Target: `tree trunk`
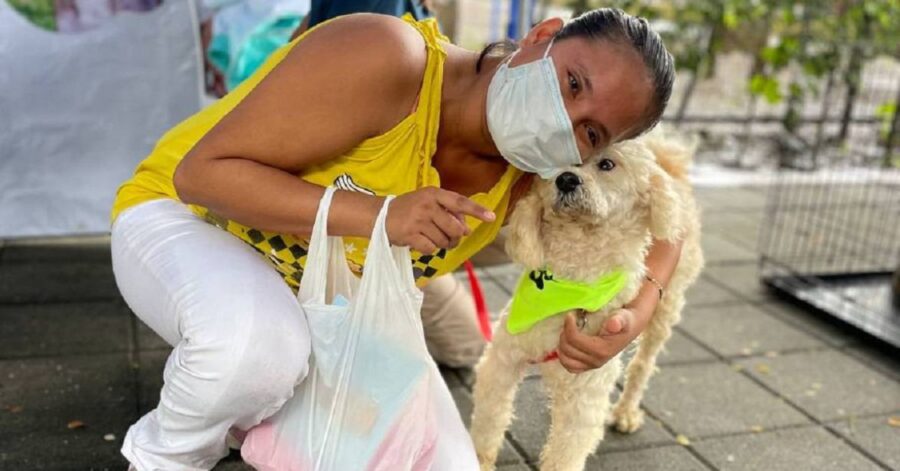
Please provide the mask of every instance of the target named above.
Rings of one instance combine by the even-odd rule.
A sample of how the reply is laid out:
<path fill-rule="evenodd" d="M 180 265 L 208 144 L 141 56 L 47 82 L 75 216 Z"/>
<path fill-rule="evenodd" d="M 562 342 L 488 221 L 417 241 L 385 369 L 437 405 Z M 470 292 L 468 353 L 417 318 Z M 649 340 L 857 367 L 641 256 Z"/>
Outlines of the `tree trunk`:
<path fill-rule="evenodd" d="M 827 118 L 829 106 L 828 104 L 832 92 L 834 81 L 834 70 L 830 70 L 828 74 L 824 94 L 823 92 L 822 106 L 818 122 L 816 128 L 816 132 L 815 139 L 811 153 L 812 166 L 815 168 L 817 164 L 817 159 L 821 148 L 824 132 L 825 122 Z"/>
<path fill-rule="evenodd" d="M 698 81 L 700 77 L 705 77 L 710 73 L 711 69 L 712 57 L 715 53 L 715 41 L 719 33 L 719 26 L 717 24 L 708 30 L 706 37 L 705 50 L 706 52 L 697 65 L 696 69 L 692 74 L 678 107 L 674 120 L 676 126 L 682 122 Z"/>
<path fill-rule="evenodd" d="M 840 142 L 846 142 L 849 132 L 849 126 L 852 119 L 853 110 L 859 89 L 861 78 L 861 74 L 864 61 L 862 46 L 863 42 L 869 40 L 870 32 L 870 23 L 871 19 L 868 14 L 864 14 L 860 34 L 851 48 L 851 55 L 844 81 L 847 87 L 847 92 L 842 115 L 842 120 L 839 135 Z"/>

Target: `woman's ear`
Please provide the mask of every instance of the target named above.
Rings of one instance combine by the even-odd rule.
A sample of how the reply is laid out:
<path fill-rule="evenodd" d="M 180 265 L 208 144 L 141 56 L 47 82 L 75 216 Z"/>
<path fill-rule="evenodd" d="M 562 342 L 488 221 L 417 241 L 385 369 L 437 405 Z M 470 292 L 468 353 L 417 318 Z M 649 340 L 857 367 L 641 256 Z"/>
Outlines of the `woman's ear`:
<path fill-rule="evenodd" d="M 532 190 L 517 202 L 511 215 L 509 224 L 510 234 L 506 241 L 505 248 L 508 255 L 516 262 L 531 270 L 542 268 L 544 257 L 540 234 L 543 207 L 536 191 Z"/>
<path fill-rule="evenodd" d="M 684 229 L 684 212 L 682 199 L 677 192 L 672 178 L 658 167 L 654 166 L 650 176 L 649 185 L 649 209 L 650 213 L 649 220 L 650 231 L 652 236 L 657 239 L 671 241 L 676 241 L 681 237 Z"/>
<path fill-rule="evenodd" d="M 520 42 L 520 46 L 529 46 L 547 41 L 554 36 L 564 26 L 564 21 L 558 17 L 552 17 L 544 20 L 534 26 Z"/>

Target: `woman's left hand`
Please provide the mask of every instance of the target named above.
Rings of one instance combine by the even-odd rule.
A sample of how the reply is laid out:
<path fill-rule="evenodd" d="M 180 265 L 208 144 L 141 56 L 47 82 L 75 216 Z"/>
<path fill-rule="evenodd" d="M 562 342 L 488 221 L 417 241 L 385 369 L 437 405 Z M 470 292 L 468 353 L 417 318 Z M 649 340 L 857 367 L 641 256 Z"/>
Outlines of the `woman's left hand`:
<path fill-rule="evenodd" d="M 600 331 L 594 335 L 583 333 L 578 328 L 574 314 L 567 315 L 564 328 L 560 336 L 558 351 L 559 361 L 566 370 L 575 374 L 601 367 L 627 347 L 643 330 L 643 325 L 638 325 L 637 317 L 631 309 L 621 308 L 616 311 L 604 323 Z"/>

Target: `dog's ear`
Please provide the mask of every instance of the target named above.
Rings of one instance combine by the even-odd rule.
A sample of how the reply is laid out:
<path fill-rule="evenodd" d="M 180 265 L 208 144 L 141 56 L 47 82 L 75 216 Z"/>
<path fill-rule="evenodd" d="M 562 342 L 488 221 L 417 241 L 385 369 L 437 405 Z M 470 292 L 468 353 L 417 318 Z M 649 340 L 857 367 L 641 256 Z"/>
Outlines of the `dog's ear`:
<path fill-rule="evenodd" d="M 522 265 L 527 269 L 532 270 L 541 268 L 544 263 L 544 256 L 541 241 L 541 223 L 543 208 L 539 197 L 536 191 L 532 190 L 517 202 L 511 215 L 509 224 L 510 232 L 505 245 L 506 252 L 514 261 Z"/>
<path fill-rule="evenodd" d="M 654 166 L 650 176 L 649 185 L 649 227 L 652 236 L 657 239 L 671 241 L 675 241 L 682 236 L 684 229 L 684 211 L 683 202 L 676 190 L 674 180 L 659 167 Z"/>

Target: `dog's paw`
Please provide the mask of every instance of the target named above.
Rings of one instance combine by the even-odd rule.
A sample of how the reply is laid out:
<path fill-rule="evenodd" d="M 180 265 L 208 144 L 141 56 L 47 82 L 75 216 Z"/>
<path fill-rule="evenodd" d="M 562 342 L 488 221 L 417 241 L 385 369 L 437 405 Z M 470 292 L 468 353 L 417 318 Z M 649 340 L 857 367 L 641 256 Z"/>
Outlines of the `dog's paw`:
<path fill-rule="evenodd" d="M 644 412 L 639 409 L 634 409 L 614 408 L 612 415 L 612 423 L 619 432 L 624 433 L 632 433 L 638 430 L 643 425 L 644 419 Z"/>

